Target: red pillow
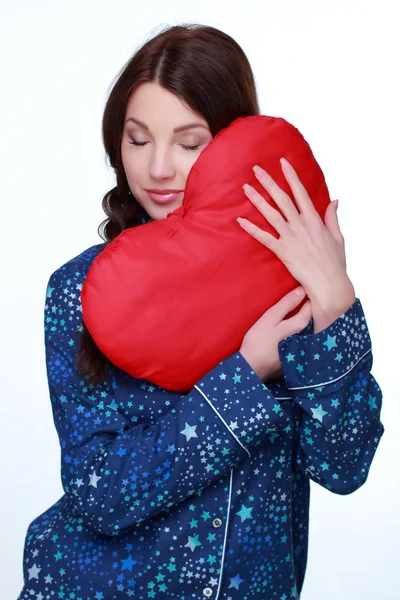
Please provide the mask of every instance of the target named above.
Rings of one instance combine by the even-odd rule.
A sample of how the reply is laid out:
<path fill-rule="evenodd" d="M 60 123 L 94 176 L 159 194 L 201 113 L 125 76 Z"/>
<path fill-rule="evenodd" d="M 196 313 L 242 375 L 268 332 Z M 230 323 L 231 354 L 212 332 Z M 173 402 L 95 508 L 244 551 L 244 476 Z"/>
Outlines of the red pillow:
<path fill-rule="evenodd" d="M 169 390 L 187 391 L 220 361 L 239 350 L 244 334 L 266 310 L 299 284 L 276 255 L 242 229 L 236 220 L 238 216 L 246 217 L 278 238 L 278 234 L 246 196 L 241 186 L 247 181 L 275 208 L 280 210 L 255 177 L 252 168 L 257 163 L 295 200 L 282 172 L 279 159 L 284 156 L 294 167 L 322 219 L 330 200 L 324 176 L 307 143 L 299 131 L 284 119 L 259 115 L 239 118 L 218 133 L 198 157 L 187 178 L 183 205 L 161 220 L 149 222 L 123 231 L 93 261 L 83 285 L 81 295 L 83 319 L 97 346 L 115 365 L 137 378 L 143 378 Z M 301 310 L 299 305 L 288 317 Z"/>

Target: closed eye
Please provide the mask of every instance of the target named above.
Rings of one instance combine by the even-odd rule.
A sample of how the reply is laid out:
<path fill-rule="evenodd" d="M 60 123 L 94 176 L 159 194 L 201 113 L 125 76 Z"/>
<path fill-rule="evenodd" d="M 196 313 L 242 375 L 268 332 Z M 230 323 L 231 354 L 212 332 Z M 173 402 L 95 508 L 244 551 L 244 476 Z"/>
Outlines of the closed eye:
<path fill-rule="evenodd" d="M 182 143 L 182 147 L 188 150 L 197 150 L 201 147 L 199 145 L 195 146 L 192 146 L 184 145 Z"/>
<path fill-rule="evenodd" d="M 192 146 L 181 144 L 182 147 L 187 150 L 197 150 L 201 147 L 199 145 L 193 146 Z M 136 146 L 143 146 L 149 142 L 137 142 L 132 140 L 132 141 L 128 142 Z"/>

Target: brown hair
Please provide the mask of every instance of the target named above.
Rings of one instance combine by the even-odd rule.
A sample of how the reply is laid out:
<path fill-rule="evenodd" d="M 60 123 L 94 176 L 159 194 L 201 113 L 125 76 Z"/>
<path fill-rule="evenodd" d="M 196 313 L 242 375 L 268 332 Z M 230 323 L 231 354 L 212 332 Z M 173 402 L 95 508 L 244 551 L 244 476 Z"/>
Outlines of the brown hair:
<path fill-rule="evenodd" d="M 232 37 L 214 27 L 197 24 L 185 24 L 167 27 L 154 37 L 149 39 L 127 62 L 118 75 L 107 100 L 102 121 L 103 141 L 107 157 L 116 175 L 116 186 L 106 193 L 102 201 L 102 207 L 107 216 L 98 229 L 99 235 L 108 244 L 124 230 L 141 224 L 142 208 L 130 191 L 122 163 L 121 144 L 127 105 L 131 95 L 141 83 L 156 82 L 185 101 L 188 106 L 207 121 L 213 137 L 238 117 L 260 114 L 254 78 L 248 59 L 239 45 Z M 100 352 L 83 322 L 77 361 L 78 370 L 93 384 L 100 383 L 106 379 L 111 362 Z"/>

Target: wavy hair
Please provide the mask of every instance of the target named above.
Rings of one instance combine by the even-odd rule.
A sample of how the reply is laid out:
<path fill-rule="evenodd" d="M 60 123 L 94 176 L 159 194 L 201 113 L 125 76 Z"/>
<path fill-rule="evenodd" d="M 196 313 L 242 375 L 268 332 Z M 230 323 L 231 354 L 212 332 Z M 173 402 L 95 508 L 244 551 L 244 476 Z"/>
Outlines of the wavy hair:
<path fill-rule="evenodd" d="M 102 136 L 107 158 L 116 175 L 116 185 L 103 196 L 102 207 L 107 217 L 99 226 L 98 233 L 107 245 L 124 230 L 142 224 L 144 210 L 131 193 L 122 163 L 121 144 L 127 106 L 132 93 L 144 82 L 156 82 L 179 97 L 207 122 L 213 137 L 237 118 L 260 114 L 254 78 L 248 59 L 238 43 L 227 34 L 213 27 L 195 23 L 169 26 L 143 44 L 122 68 L 115 80 L 105 106 L 102 122 Z M 93 384 L 100 383 L 107 379 L 111 363 L 105 355 L 99 350 L 83 322 L 77 361 L 78 371 Z"/>

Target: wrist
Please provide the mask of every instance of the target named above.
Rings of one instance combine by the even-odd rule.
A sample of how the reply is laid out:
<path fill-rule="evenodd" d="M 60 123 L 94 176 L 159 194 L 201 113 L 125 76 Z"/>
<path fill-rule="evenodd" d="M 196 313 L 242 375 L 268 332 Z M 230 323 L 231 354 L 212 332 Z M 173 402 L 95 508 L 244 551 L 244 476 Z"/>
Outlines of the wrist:
<path fill-rule="evenodd" d="M 262 380 L 264 384 L 268 381 L 275 379 L 278 379 L 282 377 L 282 372 L 281 368 L 273 372 L 260 362 L 260 365 L 254 358 L 250 358 L 246 353 L 246 349 L 240 348 L 239 352 L 257 376 Z"/>
<path fill-rule="evenodd" d="M 356 300 L 356 296 L 354 287 L 349 279 L 348 279 L 330 288 L 327 292 L 316 295 L 310 297 L 312 314 L 314 327 L 314 334 L 318 333 L 330 325 L 353 305 Z"/>
<path fill-rule="evenodd" d="M 254 358 L 249 357 L 249 356 L 245 348 L 241 347 L 239 351 L 239 352 L 252 369 L 260 379 L 264 379 L 262 378 L 266 376 L 264 374 L 262 371 L 261 365 L 258 365 L 254 359 Z"/>

